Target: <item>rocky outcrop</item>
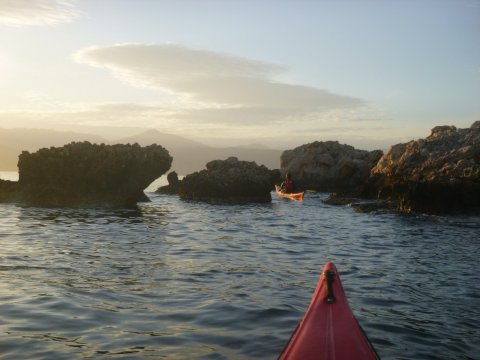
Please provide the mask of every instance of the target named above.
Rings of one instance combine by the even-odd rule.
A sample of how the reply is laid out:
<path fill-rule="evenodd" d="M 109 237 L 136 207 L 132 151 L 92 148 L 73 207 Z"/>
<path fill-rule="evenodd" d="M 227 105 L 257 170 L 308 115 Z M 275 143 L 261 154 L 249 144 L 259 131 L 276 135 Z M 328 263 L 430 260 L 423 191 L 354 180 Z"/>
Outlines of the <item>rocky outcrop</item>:
<path fill-rule="evenodd" d="M 427 138 L 393 146 L 379 161 L 371 172 L 371 176 L 366 192 L 384 199 L 392 199 L 397 201 L 399 210 L 403 212 L 445 213 L 458 212 L 478 212 L 480 208 L 480 121 L 476 121 L 469 129 L 458 129 L 453 126 L 440 126 L 433 128 L 431 134 Z"/>
<path fill-rule="evenodd" d="M 216 201 L 236 203 L 253 202 L 270 202 L 273 179 L 276 175 L 275 171 L 271 171 L 265 166 L 259 166 L 254 162 L 240 161 L 235 157 L 231 157 L 225 160 L 215 160 L 208 163 L 205 170 L 188 175 L 180 182 L 179 191 L 180 198 L 188 200 Z"/>
<path fill-rule="evenodd" d="M 294 149 L 283 152 L 281 156 L 281 169 L 283 173 L 289 172 L 297 188 L 302 189 L 308 189 L 320 191 L 340 191 L 357 190 L 363 187 L 369 177 L 371 168 L 375 165 L 383 153 L 379 150 L 373 151 L 365 151 L 356 149 L 352 146 L 339 144 L 337 141 L 328 141 L 326 142 L 316 142 L 300 146 Z"/>
<path fill-rule="evenodd" d="M 0 202 L 10 202 L 14 201 L 18 198 L 19 194 L 19 189 L 18 182 L 14 181 L 0 179 Z"/>
<path fill-rule="evenodd" d="M 142 147 L 137 144 L 129 145 L 98 145 L 87 142 L 76 142 L 60 147 L 54 147 L 41 149 L 34 153 L 24 152 L 20 155 L 18 164 L 19 172 L 19 182 L 14 185 L 4 183 L 0 188 L 0 199 L 34 205 L 45 206 L 133 206 L 139 201 L 149 200 L 143 192 L 150 183 L 163 174 L 170 168 L 172 160 L 167 150 L 158 145 Z M 5 187 L 11 187 L 10 191 L 5 191 Z"/>
<path fill-rule="evenodd" d="M 163 194 L 171 195 L 174 194 L 178 194 L 179 188 L 181 183 L 178 177 L 178 175 L 175 171 L 171 171 L 167 176 L 168 185 L 160 187 L 156 190 L 156 193 Z"/>

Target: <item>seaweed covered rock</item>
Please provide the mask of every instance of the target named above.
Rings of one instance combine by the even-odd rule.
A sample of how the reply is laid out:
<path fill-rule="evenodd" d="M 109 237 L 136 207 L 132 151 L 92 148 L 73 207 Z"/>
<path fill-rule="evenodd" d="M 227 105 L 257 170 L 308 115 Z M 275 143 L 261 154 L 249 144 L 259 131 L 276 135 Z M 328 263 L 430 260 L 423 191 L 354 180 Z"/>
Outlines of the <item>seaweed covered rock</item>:
<path fill-rule="evenodd" d="M 479 212 L 480 208 L 480 121 L 476 121 L 470 128 L 458 129 L 453 126 L 436 126 L 427 138 L 393 146 L 380 160 L 372 170 L 367 192 L 384 199 L 392 199 L 397 201 L 399 210 L 403 212 L 447 213 L 458 212 Z"/>
<path fill-rule="evenodd" d="M 181 181 L 179 189 L 179 194 L 182 199 L 209 201 L 217 201 L 238 203 L 251 202 L 271 202 L 272 178 L 273 172 L 263 165 L 259 166 L 254 162 L 240 161 L 235 157 L 231 157 L 225 160 L 215 160 L 208 163 L 205 170 L 188 175 Z"/>
<path fill-rule="evenodd" d="M 301 189 L 308 189 L 320 191 L 346 191 L 357 190 L 363 187 L 368 180 L 372 168 L 383 154 L 380 150 L 370 151 L 358 150 L 351 146 L 341 144 L 337 141 L 317 142 L 303 145 L 292 150 L 284 151 L 281 156 L 281 168 L 284 173 L 289 172 L 297 187 Z"/>
<path fill-rule="evenodd" d="M 18 164 L 19 174 L 17 201 L 24 203 L 43 206 L 95 206 L 99 205 L 116 206 L 133 206 L 139 201 L 149 200 L 143 191 L 150 183 L 170 169 L 172 159 L 167 150 L 158 145 L 151 145 L 143 148 L 137 144 L 119 145 L 92 144 L 88 142 L 74 142 L 62 147 L 54 147 L 41 149 L 34 153 L 24 152 L 20 155 Z"/>

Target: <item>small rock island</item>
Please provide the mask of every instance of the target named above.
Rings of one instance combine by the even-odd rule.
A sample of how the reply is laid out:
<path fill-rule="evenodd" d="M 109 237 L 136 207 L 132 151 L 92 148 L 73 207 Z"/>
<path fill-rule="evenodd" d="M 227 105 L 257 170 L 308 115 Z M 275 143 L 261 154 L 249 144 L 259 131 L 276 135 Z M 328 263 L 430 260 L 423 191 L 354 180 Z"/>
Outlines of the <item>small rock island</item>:
<path fill-rule="evenodd" d="M 178 193 L 181 199 L 219 202 L 238 203 L 256 202 L 263 203 L 271 201 L 271 190 L 276 179 L 279 178 L 279 171 L 271 170 L 262 165 L 258 166 L 255 162 L 241 161 L 235 157 L 231 157 L 225 160 L 215 160 L 206 164 L 206 169 L 188 175 L 180 181 L 176 178 L 176 174 L 172 176 L 169 180 L 170 185 L 158 189 L 156 192 L 166 194 Z"/>
<path fill-rule="evenodd" d="M 149 184 L 169 170 L 172 162 L 172 158 L 167 150 L 156 144 L 144 147 L 137 144 L 118 145 L 92 144 L 88 142 L 74 142 L 61 147 L 44 148 L 32 153 L 25 151 L 19 156 L 18 166 L 19 172 L 19 182 L 0 180 L 0 202 L 14 202 L 28 205 L 52 207 L 89 207 L 96 206 L 129 207 L 135 206 L 136 202 L 149 200 L 143 191 Z"/>
<path fill-rule="evenodd" d="M 369 178 L 372 167 L 374 167 L 383 154 L 382 150 L 369 151 L 359 150 L 349 145 L 340 144 L 338 141 L 331 141 L 321 142 L 317 141 L 312 143 L 303 145 L 291 150 L 284 151 L 281 156 L 281 168 L 283 173 L 288 172 L 295 182 L 295 186 L 301 189 L 315 190 L 323 192 L 342 191 L 351 191 L 361 189 Z"/>

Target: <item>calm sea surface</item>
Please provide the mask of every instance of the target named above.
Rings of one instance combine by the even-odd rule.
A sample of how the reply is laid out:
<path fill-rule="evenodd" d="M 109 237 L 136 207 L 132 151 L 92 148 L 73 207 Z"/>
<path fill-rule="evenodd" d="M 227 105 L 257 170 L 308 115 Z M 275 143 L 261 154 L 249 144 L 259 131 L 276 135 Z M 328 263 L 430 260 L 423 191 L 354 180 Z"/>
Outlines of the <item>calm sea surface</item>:
<path fill-rule="evenodd" d="M 338 268 L 352 309 L 383 359 L 480 359 L 480 218 L 356 214 L 350 208 L 327 206 L 321 201 L 327 194 L 308 193 L 302 203 L 274 198 L 271 204 L 233 206 L 182 201 L 176 197 L 148 193 L 153 202 L 139 205 L 135 210 L 29 208 L 0 203 L 0 359 L 276 359 L 307 308 L 323 265 L 332 260 Z"/>

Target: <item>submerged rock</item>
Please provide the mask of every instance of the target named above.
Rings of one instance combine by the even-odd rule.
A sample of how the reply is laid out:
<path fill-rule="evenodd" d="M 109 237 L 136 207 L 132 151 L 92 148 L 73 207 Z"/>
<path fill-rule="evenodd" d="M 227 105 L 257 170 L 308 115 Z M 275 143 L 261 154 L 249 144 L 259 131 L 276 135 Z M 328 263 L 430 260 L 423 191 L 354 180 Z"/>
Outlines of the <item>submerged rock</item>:
<path fill-rule="evenodd" d="M 341 206 L 347 206 L 352 208 L 355 212 L 364 213 L 378 214 L 383 213 L 390 213 L 396 211 L 396 207 L 392 202 L 388 201 L 373 199 L 365 199 L 361 197 L 358 193 L 354 194 L 340 193 L 342 194 L 335 193 L 331 193 L 323 202 L 328 205 Z"/>
<path fill-rule="evenodd" d="M 179 194 L 182 199 L 193 200 L 230 202 L 236 203 L 251 202 L 271 202 L 272 178 L 276 173 L 263 165 L 259 166 L 254 162 L 240 161 L 235 157 L 231 157 L 225 160 L 215 160 L 207 163 L 206 169 L 186 176 L 180 183 L 179 190 Z"/>
<path fill-rule="evenodd" d="M 469 129 L 458 129 L 453 126 L 436 126 L 426 139 L 421 139 L 407 143 L 394 145 L 378 162 L 372 170 L 366 193 L 385 199 L 392 199 L 397 201 L 399 210 L 403 212 L 447 213 L 458 212 L 479 212 L 480 208 L 480 121 L 476 121 Z"/>
<path fill-rule="evenodd" d="M 281 166 L 282 172 L 289 172 L 297 187 L 301 189 L 307 189 L 321 191 L 346 191 L 355 190 L 363 187 L 369 177 L 371 168 L 375 165 L 383 153 L 379 150 L 373 151 L 358 150 L 351 146 L 347 145 L 343 145 L 336 141 L 318 142 L 303 145 L 292 150 L 288 150 L 282 153 L 281 158 Z"/>
<path fill-rule="evenodd" d="M 151 145 L 143 148 L 137 144 L 129 145 L 99 145 L 86 142 L 74 142 L 62 147 L 54 147 L 41 149 L 34 153 L 24 151 L 19 157 L 19 182 L 14 186 L 5 183 L 0 188 L 0 200 L 14 201 L 32 205 L 45 206 L 133 206 L 139 201 L 149 201 L 143 191 L 150 183 L 163 174 L 170 168 L 172 159 L 167 150 L 158 145 Z M 12 187 L 13 191 L 4 191 L 6 186 Z"/>

